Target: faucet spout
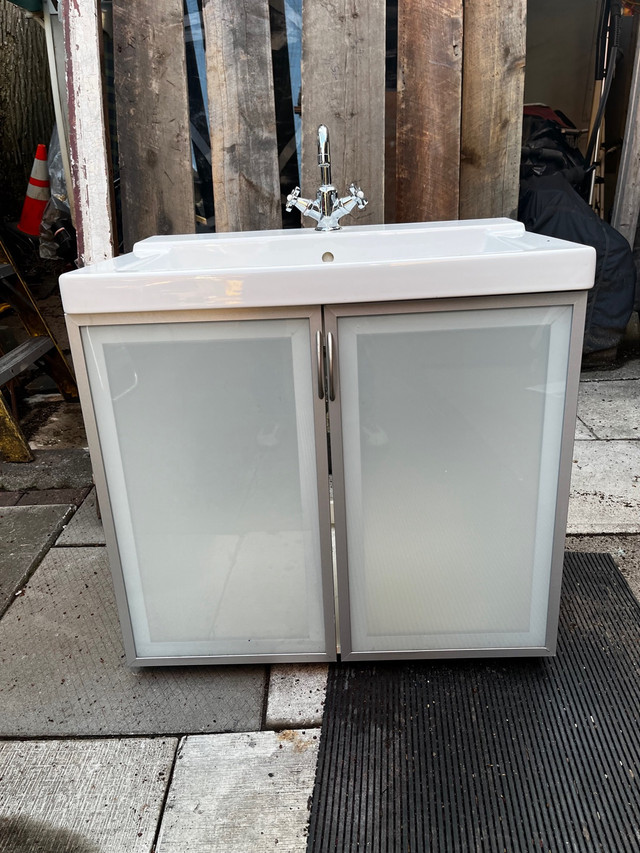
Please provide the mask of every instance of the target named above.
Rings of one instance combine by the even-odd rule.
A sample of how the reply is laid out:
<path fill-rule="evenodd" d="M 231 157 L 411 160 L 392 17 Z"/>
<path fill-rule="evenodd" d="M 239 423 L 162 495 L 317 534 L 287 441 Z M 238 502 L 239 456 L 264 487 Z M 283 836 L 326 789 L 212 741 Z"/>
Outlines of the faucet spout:
<path fill-rule="evenodd" d="M 321 183 L 324 185 L 331 185 L 331 164 L 329 134 L 328 130 L 325 125 L 320 125 L 318 129 L 318 164 L 321 170 Z"/>
<path fill-rule="evenodd" d="M 318 162 L 321 172 L 321 184 L 317 191 L 315 200 L 300 198 L 300 187 L 296 187 L 287 197 L 286 211 L 290 212 L 295 207 L 305 216 L 313 218 L 317 223 L 315 231 L 332 231 L 342 229 L 339 221 L 342 217 L 350 213 L 356 207 L 363 209 L 368 203 L 363 191 L 359 187 L 352 183 L 349 188 L 349 196 L 339 198 L 336 187 L 331 183 L 331 160 L 328 128 L 323 124 L 318 127 L 317 135 L 318 149 Z"/>

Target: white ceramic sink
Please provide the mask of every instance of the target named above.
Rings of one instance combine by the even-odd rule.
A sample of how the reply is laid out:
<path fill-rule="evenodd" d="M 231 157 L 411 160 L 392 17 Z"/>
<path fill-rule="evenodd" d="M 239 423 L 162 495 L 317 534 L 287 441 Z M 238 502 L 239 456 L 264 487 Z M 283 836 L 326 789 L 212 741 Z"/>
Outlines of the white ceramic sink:
<path fill-rule="evenodd" d="M 66 313 L 72 314 L 305 305 L 544 292 L 584 289 L 584 281 L 592 278 L 596 252 L 590 248 L 526 232 L 522 224 L 508 219 L 345 227 L 339 232 L 318 233 L 311 229 L 155 237 L 136 243 L 133 253 L 61 276 L 61 290 Z"/>

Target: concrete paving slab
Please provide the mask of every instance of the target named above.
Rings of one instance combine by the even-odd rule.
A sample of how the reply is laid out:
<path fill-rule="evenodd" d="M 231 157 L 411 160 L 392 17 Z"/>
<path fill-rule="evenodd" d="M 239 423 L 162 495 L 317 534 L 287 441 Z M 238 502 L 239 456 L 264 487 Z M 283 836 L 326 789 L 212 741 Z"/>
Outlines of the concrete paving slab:
<path fill-rule="evenodd" d="M 640 379 L 636 380 L 582 383 L 579 391 L 578 416 L 599 439 L 640 439 Z"/>
<path fill-rule="evenodd" d="M 14 506 L 17 505 L 19 500 L 23 496 L 24 492 L 20 491 L 0 491 L 0 507 Z"/>
<path fill-rule="evenodd" d="M 157 853 L 250 853 L 263 853 L 274 850 L 289 853 L 305 853 L 309 813 L 309 802 L 312 794 L 317 760 L 319 732 L 285 731 L 279 733 L 269 732 L 189 737 L 181 744 L 158 840 Z"/>
<path fill-rule="evenodd" d="M 581 440 L 594 440 L 597 438 L 586 425 L 578 417 L 576 421 L 575 439 L 576 441 Z"/>
<path fill-rule="evenodd" d="M 258 730 L 261 723 L 266 684 L 265 666 L 165 667 L 132 670 L 126 665 L 105 548 L 86 548 L 55 548 L 49 552 L 25 589 L 0 622 L 0 737 L 85 736 L 161 734 Z"/>
<path fill-rule="evenodd" d="M 65 524 L 71 517 L 74 510 L 73 506 L 57 506 L 7 507 L 0 509 L 0 616 L 13 601 L 14 595 L 26 580 L 56 539 Z"/>
<path fill-rule="evenodd" d="M 148 853 L 152 848 L 178 741 L 174 738 L 160 739 L 94 740 L 11 742 L 0 743 L 0 778 L 2 782 L 2 796 L 0 802 L 0 853 L 60 853 L 67 851 L 78 853 Z"/>
<path fill-rule="evenodd" d="M 319 727 L 322 723 L 328 672 L 328 666 L 323 664 L 280 664 L 271 666 L 266 716 L 266 728 L 278 730 L 285 729 Z"/>
<path fill-rule="evenodd" d="M 567 536 L 565 550 L 586 552 L 607 553 L 611 555 L 629 584 L 636 598 L 640 601 L 640 535 L 606 535 L 592 536 Z"/>
<path fill-rule="evenodd" d="M 73 505 L 77 507 L 81 505 L 89 491 L 88 487 L 80 489 L 51 489 L 43 490 L 41 489 L 28 491 L 23 493 L 17 503 L 20 506 L 47 505 L 62 504 Z"/>
<path fill-rule="evenodd" d="M 582 371 L 580 378 L 580 382 L 609 381 L 635 379 L 640 379 L 640 359 L 633 359 L 627 361 L 611 370 L 592 370 Z"/>
<path fill-rule="evenodd" d="M 567 532 L 573 534 L 640 533 L 640 442 L 628 441 L 577 441 L 574 446 Z"/>
<path fill-rule="evenodd" d="M 88 450 L 77 448 L 57 450 L 34 450 L 34 461 L 29 463 L 16 463 L 0 462 L 0 489 L 8 491 L 39 489 L 75 489 L 93 485 L 92 472 Z"/>
<path fill-rule="evenodd" d="M 66 527 L 56 542 L 56 546 L 80 546 L 105 545 L 105 538 L 102 523 L 98 515 L 96 493 L 94 488 L 86 498 L 72 520 Z"/>

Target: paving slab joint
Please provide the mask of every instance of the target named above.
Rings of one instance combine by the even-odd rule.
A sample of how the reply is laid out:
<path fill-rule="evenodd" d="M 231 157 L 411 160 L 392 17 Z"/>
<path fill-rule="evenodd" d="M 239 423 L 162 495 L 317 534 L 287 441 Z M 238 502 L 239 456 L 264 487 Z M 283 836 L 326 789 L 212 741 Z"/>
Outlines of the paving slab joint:
<path fill-rule="evenodd" d="M 159 811 L 153 841 L 151 847 L 151 853 L 155 853 L 159 839 L 161 829 L 170 792 L 178 759 L 181 753 L 186 737 L 179 735 L 175 748 L 171 765 L 167 774 L 166 784 L 163 798 Z"/>
<path fill-rule="evenodd" d="M 268 665 L 265 667 L 263 700 L 261 710 L 260 721 L 261 719 L 260 727 L 262 731 L 268 730 L 272 727 L 268 725 L 269 707 L 269 696 L 271 687 L 272 671 L 272 665 Z"/>
<path fill-rule="evenodd" d="M 76 510 L 75 506 L 68 506 L 63 514 L 54 519 L 49 520 L 52 526 L 44 538 L 37 543 L 29 558 L 29 562 L 18 575 L 13 576 L 9 582 L 4 578 L 7 582 L 4 593 L 0 598 L 0 620 L 5 615 L 11 606 L 22 593 L 54 544 L 64 526 L 69 522 Z M 33 523 L 33 512 L 40 518 L 42 513 L 48 514 L 52 511 L 63 512 L 64 505 L 55 507 L 51 506 L 41 506 L 10 507 L 3 510 L 5 517 L 12 513 L 18 513 L 20 518 L 26 513 Z M 14 561 L 16 557 L 15 551 L 8 556 Z M 0 588 L 4 585 L 0 581 Z M 24 540 L 20 539 L 22 545 Z M 0 560 L 0 571 L 2 566 Z"/>

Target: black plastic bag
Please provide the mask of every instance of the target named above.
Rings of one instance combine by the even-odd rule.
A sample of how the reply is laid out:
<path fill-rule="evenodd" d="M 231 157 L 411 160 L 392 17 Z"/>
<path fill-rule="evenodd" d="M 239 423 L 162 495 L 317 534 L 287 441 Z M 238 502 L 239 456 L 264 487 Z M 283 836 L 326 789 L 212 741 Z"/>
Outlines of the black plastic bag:
<path fill-rule="evenodd" d="M 518 218 L 529 231 L 592 246 L 596 249 L 597 257 L 594 289 L 589 290 L 583 349 L 583 355 L 616 347 L 622 338 L 634 307 L 636 272 L 631 249 L 626 239 L 610 225 L 601 219 L 571 186 L 564 174 L 559 173 L 534 177 L 521 181 Z"/>

